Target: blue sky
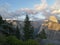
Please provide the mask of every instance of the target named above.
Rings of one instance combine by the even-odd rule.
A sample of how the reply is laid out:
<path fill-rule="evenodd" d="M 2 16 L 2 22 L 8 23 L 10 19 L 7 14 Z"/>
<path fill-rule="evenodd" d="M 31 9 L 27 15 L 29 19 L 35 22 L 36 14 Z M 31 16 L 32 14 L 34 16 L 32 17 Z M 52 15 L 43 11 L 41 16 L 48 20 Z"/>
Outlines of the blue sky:
<path fill-rule="evenodd" d="M 0 5 L 7 3 L 11 5 L 12 10 L 16 10 L 20 8 L 33 8 L 34 5 L 42 3 L 41 2 L 41 0 L 0 0 Z M 47 0 L 47 3 L 50 5 L 54 3 L 54 0 Z"/>
<path fill-rule="evenodd" d="M 36 4 L 38 4 L 42 1 L 38 0 L 0 0 L 0 5 L 3 4 L 7 3 L 10 4 L 12 9 L 15 10 L 19 9 L 20 8 L 34 8 L 32 7 Z"/>
<path fill-rule="evenodd" d="M 15 19 L 15 18 L 13 18 L 13 16 L 20 15 L 19 18 L 22 18 L 23 17 L 24 18 L 25 15 L 22 16 L 22 15 L 20 15 L 21 12 L 24 12 L 24 11 L 27 12 L 30 15 L 34 16 L 30 18 L 33 20 L 33 18 L 35 19 L 36 18 L 36 19 L 44 19 L 44 17 L 47 18 L 47 15 L 49 17 L 50 15 L 56 15 L 60 11 L 56 9 L 59 7 L 60 8 L 58 3 L 60 2 L 59 0 L 0 0 L 0 13 L 2 15 L 2 17 L 7 18 L 9 17 Z M 7 11 L 7 9 L 10 9 Z M 49 10 L 49 12 L 47 10 Z M 34 18 L 34 17 L 36 17 Z M 10 13 L 9 12 L 10 12 Z M 53 14 L 52 14 L 53 13 Z M 55 14 L 56 13 L 56 14 Z M 41 18 L 40 18 L 41 17 Z"/>

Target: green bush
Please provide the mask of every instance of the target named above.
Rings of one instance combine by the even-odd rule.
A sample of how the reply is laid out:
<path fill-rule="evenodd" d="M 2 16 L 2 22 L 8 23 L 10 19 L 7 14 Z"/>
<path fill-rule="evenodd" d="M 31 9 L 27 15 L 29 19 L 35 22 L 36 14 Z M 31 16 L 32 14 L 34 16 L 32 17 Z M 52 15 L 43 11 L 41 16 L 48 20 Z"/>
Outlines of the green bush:
<path fill-rule="evenodd" d="M 0 34 L 0 45 L 4 45 L 6 42 L 6 37 L 2 34 Z"/>
<path fill-rule="evenodd" d="M 20 39 L 19 41 L 15 36 L 9 36 L 7 39 L 7 44 L 10 45 L 23 45 L 23 43 Z"/>
<path fill-rule="evenodd" d="M 31 40 L 26 41 L 22 41 L 17 39 L 15 36 L 11 36 L 5 37 L 4 35 L 0 35 L 0 45 L 39 45 L 39 43 L 35 40 L 29 39 Z"/>
<path fill-rule="evenodd" d="M 29 40 L 24 43 L 26 45 L 39 45 L 39 43 L 35 40 Z"/>
<path fill-rule="evenodd" d="M 50 44 L 50 43 L 47 45 L 53 45 L 55 44 Z"/>
<path fill-rule="evenodd" d="M 38 45 L 40 44 L 36 41 L 34 40 L 23 41 L 19 40 L 15 37 L 13 36 L 9 36 L 7 39 L 7 41 L 8 45 Z"/>

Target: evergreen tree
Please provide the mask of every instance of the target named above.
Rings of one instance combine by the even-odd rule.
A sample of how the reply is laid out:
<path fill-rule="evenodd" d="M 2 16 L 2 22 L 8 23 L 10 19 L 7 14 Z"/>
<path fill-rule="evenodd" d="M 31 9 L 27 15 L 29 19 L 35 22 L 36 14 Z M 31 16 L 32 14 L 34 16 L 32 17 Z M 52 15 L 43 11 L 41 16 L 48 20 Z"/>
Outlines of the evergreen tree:
<path fill-rule="evenodd" d="M 43 29 L 40 34 L 41 35 L 39 35 L 41 39 L 46 39 L 47 37 L 44 29 Z"/>
<path fill-rule="evenodd" d="M 30 31 L 31 37 L 33 40 L 34 36 L 34 28 L 31 24 L 31 30 Z"/>
<path fill-rule="evenodd" d="M 7 34 L 6 33 L 7 36 L 12 35 L 14 34 L 14 30 L 12 29 L 14 29 L 12 25 L 11 24 L 11 23 L 6 22 L 3 24 L 3 28 L 4 30 Z"/>
<path fill-rule="evenodd" d="M 3 22 L 3 20 L 1 14 L 0 17 L 0 26 Z"/>
<path fill-rule="evenodd" d="M 26 18 L 24 22 L 24 26 L 23 30 L 24 32 L 24 36 L 25 40 L 32 39 L 33 38 L 33 34 L 34 30 L 29 20 L 28 14 L 27 16 L 26 14 Z"/>
<path fill-rule="evenodd" d="M 16 35 L 17 39 L 21 40 L 20 39 L 20 31 L 18 27 L 18 24 L 16 30 Z"/>

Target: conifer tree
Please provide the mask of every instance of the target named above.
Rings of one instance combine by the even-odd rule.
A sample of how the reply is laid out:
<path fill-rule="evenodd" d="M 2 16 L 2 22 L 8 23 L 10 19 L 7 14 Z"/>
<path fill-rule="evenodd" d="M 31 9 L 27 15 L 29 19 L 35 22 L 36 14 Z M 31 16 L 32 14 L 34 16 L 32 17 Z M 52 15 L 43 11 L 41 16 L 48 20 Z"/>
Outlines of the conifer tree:
<path fill-rule="evenodd" d="M 3 20 L 1 14 L 0 17 L 0 26 L 3 22 Z"/>
<path fill-rule="evenodd" d="M 21 40 L 20 39 L 20 31 L 18 27 L 18 24 L 16 30 L 16 35 L 17 39 Z"/>
<path fill-rule="evenodd" d="M 39 35 L 41 39 L 46 39 L 47 37 L 44 29 L 43 29 L 40 34 L 41 35 Z"/>
<path fill-rule="evenodd" d="M 26 18 L 24 22 L 24 29 L 23 27 L 24 34 L 24 38 L 25 40 L 32 39 L 33 38 L 33 34 L 34 30 L 33 25 L 32 27 L 30 20 L 29 22 L 29 18 L 27 14 L 26 17 Z"/>

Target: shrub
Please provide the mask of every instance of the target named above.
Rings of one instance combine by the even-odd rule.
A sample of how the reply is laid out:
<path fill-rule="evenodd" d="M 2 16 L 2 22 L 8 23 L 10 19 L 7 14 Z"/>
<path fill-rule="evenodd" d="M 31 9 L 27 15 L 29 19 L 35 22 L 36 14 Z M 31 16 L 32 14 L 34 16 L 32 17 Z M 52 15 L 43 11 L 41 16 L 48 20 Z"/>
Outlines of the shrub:
<path fill-rule="evenodd" d="M 50 44 L 50 43 L 47 45 L 53 45 L 55 44 Z"/>
<path fill-rule="evenodd" d="M 27 41 L 26 40 L 25 45 L 39 45 L 39 43 L 35 40 L 31 40 L 31 39 Z"/>
<path fill-rule="evenodd" d="M 6 42 L 6 37 L 2 34 L 0 34 L 0 45 L 4 45 Z"/>
<path fill-rule="evenodd" d="M 14 36 L 10 36 L 8 37 L 7 38 L 7 44 L 10 45 L 22 45 L 24 43 L 20 40 L 19 40 Z"/>

